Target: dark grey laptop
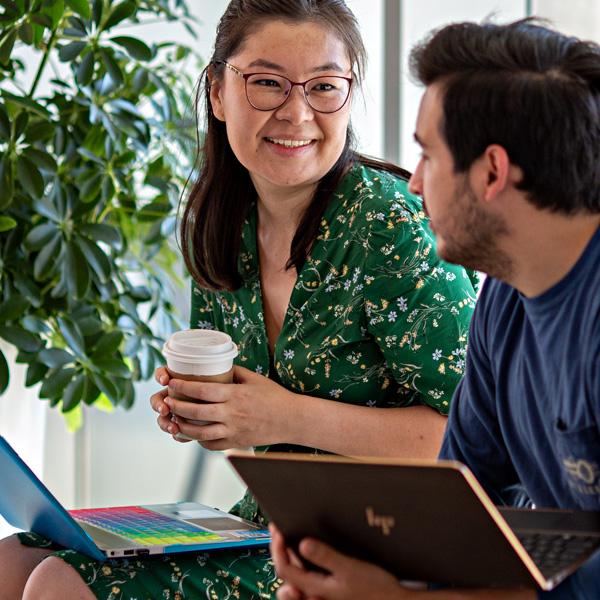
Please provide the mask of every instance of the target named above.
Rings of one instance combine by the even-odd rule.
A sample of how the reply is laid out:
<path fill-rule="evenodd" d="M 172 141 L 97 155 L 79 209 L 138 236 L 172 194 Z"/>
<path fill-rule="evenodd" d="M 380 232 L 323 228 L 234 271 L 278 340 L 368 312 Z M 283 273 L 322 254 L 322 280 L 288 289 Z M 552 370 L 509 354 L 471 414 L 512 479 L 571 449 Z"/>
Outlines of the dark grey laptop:
<path fill-rule="evenodd" d="M 22 460 L 4 438 L 0 436 L 0 513 L 13 527 L 36 532 L 62 546 L 75 549 L 99 560 L 113 557 L 198 551 L 250 546 L 266 546 L 269 542 L 269 532 L 255 524 L 211 507 L 191 502 L 155 505 L 142 505 L 87 509 L 67 511 L 50 492 Z"/>
<path fill-rule="evenodd" d="M 468 469 L 459 462 L 414 460 L 356 460 L 344 458 L 286 454 L 268 454 L 256 455 L 234 452 L 229 455 L 229 460 L 249 487 L 268 516 L 278 525 L 289 544 L 294 548 L 304 536 L 316 537 L 346 553 L 379 564 L 403 579 L 464 586 L 537 586 L 545 590 L 551 589 L 581 565 L 600 545 L 600 513 L 554 510 L 510 509 L 496 507 Z"/>

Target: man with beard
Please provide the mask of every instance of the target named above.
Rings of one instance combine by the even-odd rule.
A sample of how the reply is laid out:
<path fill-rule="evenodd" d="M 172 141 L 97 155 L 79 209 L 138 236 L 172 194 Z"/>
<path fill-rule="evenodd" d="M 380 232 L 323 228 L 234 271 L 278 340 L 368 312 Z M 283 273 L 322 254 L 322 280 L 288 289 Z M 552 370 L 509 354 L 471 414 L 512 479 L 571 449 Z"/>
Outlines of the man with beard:
<path fill-rule="evenodd" d="M 495 503 L 515 503 L 515 489 L 537 507 L 600 510 L 600 46 L 559 34 L 528 19 L 503 26 L 465 23 L 446 26 L 412 51 L 411 70 L 425 87 L 414 136 L 424 152 L 411 181 L 412 191 L 423 196 L 440 258 L 488 273 L 471 325 L 465 376 L 456 391 L 440 458 L 459 460 L 469 466 Z M 287 552 L 281 535 L 274 529 L 272 549 L 279 575 L 287 581 L 278 594 L 279 599 L 318 598 L 325 600 L 347 598 L 488 598 L 600 598 L 600 553 L 552 592 L 528 590 L 408 590 L 381 568 L 344 556 L 316 540 L 304 540 L 300 546 L 301 555 L 327 572 L 305 571 Z"/>

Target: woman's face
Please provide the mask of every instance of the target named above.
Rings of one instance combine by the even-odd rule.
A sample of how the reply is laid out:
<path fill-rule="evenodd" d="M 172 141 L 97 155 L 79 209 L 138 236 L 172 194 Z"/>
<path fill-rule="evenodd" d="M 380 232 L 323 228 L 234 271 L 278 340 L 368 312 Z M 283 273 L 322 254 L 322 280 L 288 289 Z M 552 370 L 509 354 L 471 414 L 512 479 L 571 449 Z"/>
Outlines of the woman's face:
<path fill-rule="evenodd" d="M 252 107 L 246 99 L 244 79 L 226 67 L 220 80 L 213 80 L 210 96 L 213 112 L 218 119 L 225 122 L 229 143 L 238 160 L 247 168 L 258 191 L 277 188 L 312 187 L 330 170 L 340 155 L 345 143 L 350 113 L 350 99 L 338 112 L 327 114 L 315 112 L 306 102 L 301 86 L 294 86 L 286 103 L 276 110 L 260 111 Z M 351 77 L 351 64 L 344 44 L 330 29 L 313 22 L 292 23 L 272 19 L 248 36 L 235 55 L 228 57 L 228 62 L 243 73 L 272 73 L 284 76 L 293 81 L 304 81 L 314 77 L 329 75 Z"/>

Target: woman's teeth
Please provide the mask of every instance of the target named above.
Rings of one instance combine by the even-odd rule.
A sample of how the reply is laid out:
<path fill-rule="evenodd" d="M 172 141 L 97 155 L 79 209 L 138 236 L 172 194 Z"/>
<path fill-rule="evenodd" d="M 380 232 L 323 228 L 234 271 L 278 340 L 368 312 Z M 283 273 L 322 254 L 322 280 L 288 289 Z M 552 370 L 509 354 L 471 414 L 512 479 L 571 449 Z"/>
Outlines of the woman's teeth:
<path fill-rule="evenodd" d="M 310 144 L 313 140 L 292 140 L 273 138 L 267 137 L 266 139 L 270 142 L 276 144 L 281 145 L 285 147 L 293 148 L 305 146 Z"/>

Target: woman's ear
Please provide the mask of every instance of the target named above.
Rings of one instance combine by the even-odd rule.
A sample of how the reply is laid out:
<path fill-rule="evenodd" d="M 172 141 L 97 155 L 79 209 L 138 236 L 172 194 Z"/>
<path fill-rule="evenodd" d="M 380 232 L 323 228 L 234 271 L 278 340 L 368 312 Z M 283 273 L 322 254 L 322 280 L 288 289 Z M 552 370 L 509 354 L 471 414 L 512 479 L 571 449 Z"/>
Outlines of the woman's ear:
<path fill-rule="evenodd" d="M 221 99 L 221 83 L 215 75 L 213 67 L 211 65 L 208 69 L 207 76 L 209 81 L 210 89 L 209 97 L 211 105 L 212 111 L 216 118 L 221 121 L 225 122 L 225 116 L 223 106 Z"/>

